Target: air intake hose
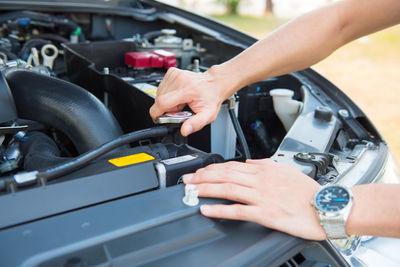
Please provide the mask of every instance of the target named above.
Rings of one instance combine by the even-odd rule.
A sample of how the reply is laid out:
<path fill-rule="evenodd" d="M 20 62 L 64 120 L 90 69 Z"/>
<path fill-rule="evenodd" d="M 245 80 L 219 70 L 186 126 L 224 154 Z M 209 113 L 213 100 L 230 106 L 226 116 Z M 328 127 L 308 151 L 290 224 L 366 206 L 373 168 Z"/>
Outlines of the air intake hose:
<path fill-rule="evenodd" d="M 23 167 L 25 171 L 41 170 L 70 160 L 70 158 L 61 157 L 60 152 L 55 142 L 49 137 L 45 133 L 35 132 L 28 133 L 26 141 L 21 143 L 21 148 L 24 155 L 24 163 Z"/>
<path fill-rule="evenodd" d="M 93 95 L 84 89 L 78 86 L 60 79 L 47 76 L 27 70 L 21 69 L 14 69 L 6 73 L 5 76 L 13 95 L 17 109 L 18 117 L 23 119 L 34 120 L 57 129 L 66 134 L 71 140 L 80 154 L 95 148 L 122 135 L 122 131 L 116 120 L 109 110 Z"/>

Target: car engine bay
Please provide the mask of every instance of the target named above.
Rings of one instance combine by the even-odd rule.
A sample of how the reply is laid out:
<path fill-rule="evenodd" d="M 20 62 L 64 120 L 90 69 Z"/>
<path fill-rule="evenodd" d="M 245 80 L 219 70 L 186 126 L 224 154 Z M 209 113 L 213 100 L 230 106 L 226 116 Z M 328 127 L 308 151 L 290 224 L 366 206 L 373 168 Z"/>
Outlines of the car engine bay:
<path fill-rule="evenodd" d="M 349 185 L 359 183 L 350 177 L 376 177 L 375 171 L 386 159 L 387 147 L 377 131 L 365 115 L 336 87 L 310 69 L 264 80 L 247 86 L 223 103 L 219 115 L 214 122 L 186 138 L 180 135 L 180 123 L 171 123 L 155 124 L 148 113 L 154 101 L 158 86 L 169 68 L 173 67 L 194 72 L 202 72 L 235 56 L 255 41 L 236 31 L 236 38 L 221 26 L 205 27 L 194 17 L 190 20 L 186 15 L 151 6 L 147 1 L 131 1 L 126 7 L 114 6 L 107 10 L 99 7 L 95 0 L 93 6 L 66 7 L 65 11 L 55 3 L 37 7 L 29 10 L 19 7 L 2 9 L 0 17 L 0 212 L 7 215 L 0 220 L 0 230 L 12 231 L 17 227 L 49 218 L 56 220 L 58 215 L 72 215 L 87 208 L 94 218 L 102 212 L 93 212 L 103 204 L 116 205 L 115 200 L 138 203 L 154 216 L 165 214 L 181 214 L 183 207 L 170 205 L 170 194 L 181 195 L 182 176 L 214 163 L 271 157 L 276 161 L 295 166 L 321 184 L 340 182 Z M 249 238 L 249 247 L 266 230 L 260 226 Z M 49 261 L 39 266 L 57 266 L 54 254 Z M 229 236 L 234 236 L 236 229 L 228 225 Z M 135 213 L 134 223 L 146 220 Z M 220 233 L 207 230 L 212 239 Z M 121 226 L 125 213 L 119 209 Z M 125 219 L 128 225 L 132 223 L 133 218 Z M 209 225 L 201 218 L 199 224 Z M 182 112 L 192 112 L 187 106 Z M 61 260 L 67 259 L 65 250 Z M 143 197 L 132 200 L 132 196 Z"/>
<path fill-rule="evenodd" d="M 151 128 L 155 126 L 147 111 L 153 103 L 158 85 L 169 68 L 174 67 L 197 72 L 205 71 L 210 66 L 224 61 L 228 55 L 220 56 L 210 48 L 213 40 L 207 40 L 207 36 L 197 36 L 187 31 L 179 30 L 184 37 L 178 37 L 175 29 L 163 28 L 142 33 L 127 31 L 126 21 L 120 18 L 112 18 L 86 14 L 75 14 L 68 16 L 30 11 L 13 11 L 2 14 L 1 46 L 0 50 L 2 75 L 2 106 L 1 115 L 2 131 L 1 172 L 3 177 L 11 173 L 43 170 L 69 162 L 95 150 L 102 145 L 118 138 L 123 134 Z M 177 164 L 162 164 L 167 171 L 168 180 L 162 183 L 167 186 L 176 184 L 183 174 L 213 163 L 229 160 L 244 160 L 243 148 L 236 148 L 236 134 L 231 123 L 228 110 L 232 109 L 235 122 L 240 127 L 237 117 L 239 102 L 238 96 L 224 105 L 219 118 L 213 125 L 186 139 L 179 135 L 179 125 L 167 124 L 168 132 L 158 136 L 149 135 L 134 142 L 131 148 L 126 141 L 111 151 L 102 152 L 100 158 L 82 169 L 58 174 L 57 181 L 47 173 L 41 183 L 50 183 L 64 181 L 90 174 L 110 172 L 109 159 L 142 153 L 162 161 L 177 158 Z M 253 158 L 269 156 L 273 154 L 284 134 L 281 124 L 271 109 L 271 101 L 267 96 L 260 101 L 257 114 L 239 116 L 241 123 L 250 126 L 245 134 L 256 140 L 256 145 L 250 146 Z M 253 85 L 246 94 L 266 95 L 270 85 L 280 81 L 272 81 Z M 3 178 L 2 190 L 6 191 L 25 190 L 30 182 L 20 186 Z M 249 109 L 258 100 L 243 95 L 243 109 Z M 277 125 L 266 132 L 263 121 Z M 224 132 L 228 126 L 227 139 Z M 218 49 L 224 49 L 222 44 Z"/>
<path fill-rule="evenodd" d="M 262 81 L 244 88 L 224 103 L 216 121 L 187 139 L 179 135 L 179 124 L 170 124 L 155 126 L 148 113 L 155 98 L 158 85 L 169 68 L 174 67 L 196 72 L 201 72 L 232 57 L 243 49 L 233 43 L 218 41 L 213 37 L 178 24 L 173 29 L 166 21 L 156 20 L 145 22 L 124 17 L 85 13 L 60 14 L 24 10 L 3 12 L 0 17 L 1 97 L 0 124 L 1 148 L 0 170 L 2 178 L 0 182 L 0 200 L 11 193 L 33 192 L 44 186 L 60 189 L 46 190 L 49 200 L 62 192 L 66 185 L 101 191 L 109 186 L 114 189 L 101 197 L 89 196 L 62 208 L 58 204 L 37 213 L 32 219 L 75 208 L 114 198 L 179 184 L 183 174 L 195 171 L 210 164 L 232 160 L 243 161 L 247 158 L 263 158 L 273 156 L 286 145 L 291 152 L 308 151 L 306 146 L 300 149 L 290 143 L 287 133 L 302 110 L 306 109 L 305 96 L 313 92 L 301 81 L 301 77 L 291 74 Z M 332 109 L 319 106 L 315 111 L 315 118 L 327 125 L 328 133 L 339 134 L 334 145 L 344 152 L 349 145 L 349 132 L 338 131 Z M 333 156 L 316 155 L 317 159 L 327 174 Z M 352 146 L 371 138 L 366 131 L 360 131 L 362 135 Z M 140 179 L 127 179 L 121 172 L 142 174 Z M 328 135 L 322 152 L 330 147 L 334 141 L 332 135 Z M 307 157 L 297 155 L 297 161 L 306 162 Z M 284 158 L 281 150 L 277 157 Z M 286 135 L 286 143 L 281 143 Z M 119 187 L 111 186 L 120 183 Z"/>

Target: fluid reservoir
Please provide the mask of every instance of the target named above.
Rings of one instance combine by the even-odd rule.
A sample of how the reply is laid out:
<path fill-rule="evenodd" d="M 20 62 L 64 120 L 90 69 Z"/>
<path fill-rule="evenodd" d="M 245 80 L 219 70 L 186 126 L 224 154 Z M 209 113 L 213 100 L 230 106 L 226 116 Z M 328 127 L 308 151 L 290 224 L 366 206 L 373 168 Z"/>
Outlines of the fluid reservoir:
<path fill-rule="evenodd" d="M 293 124 L 301 110 L 303 106 L 303 103 L 292 98 L 294 93 L 291 89 L 277 88 L 279 89 L 274 89 L 270 91 L 270 95 L 272 96 L 274 109 L 277 115 L 281 121 L 284 126 L 286 131 L 290 131 L 289 130 Z"/>

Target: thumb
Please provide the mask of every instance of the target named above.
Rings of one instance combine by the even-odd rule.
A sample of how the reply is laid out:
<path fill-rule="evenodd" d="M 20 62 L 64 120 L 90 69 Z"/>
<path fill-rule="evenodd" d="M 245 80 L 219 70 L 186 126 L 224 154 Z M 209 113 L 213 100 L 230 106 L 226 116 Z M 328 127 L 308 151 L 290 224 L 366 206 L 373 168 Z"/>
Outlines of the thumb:
<path fill-rule="evenodd" d="M 210 111 L 203 111 L 198 113 L 186 120 L 183 124 L 181 128 L 181 133 L 183 136 L 187 136 L 202 129 L 202 128 L 216 119 L 216 114 Z"/>

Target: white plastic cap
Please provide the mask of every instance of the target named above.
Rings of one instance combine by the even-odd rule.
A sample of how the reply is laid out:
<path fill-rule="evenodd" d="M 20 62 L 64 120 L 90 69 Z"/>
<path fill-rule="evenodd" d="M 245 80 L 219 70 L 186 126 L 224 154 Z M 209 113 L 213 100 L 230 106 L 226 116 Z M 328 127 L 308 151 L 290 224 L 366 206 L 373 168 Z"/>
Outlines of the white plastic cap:
<path fill-rule="evenodd" d="M 200 191 L 196 190 L 196 186 L 192 184 L 189 184 L 185 186 L 185 195 L 182 200 L 184 204 L 188 205 L 189 206 L 195 206 L 199 204 L 199 201 L 198 196 L 199 192 Z"/>

